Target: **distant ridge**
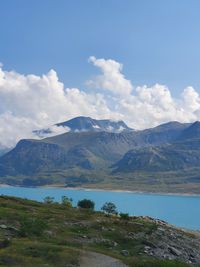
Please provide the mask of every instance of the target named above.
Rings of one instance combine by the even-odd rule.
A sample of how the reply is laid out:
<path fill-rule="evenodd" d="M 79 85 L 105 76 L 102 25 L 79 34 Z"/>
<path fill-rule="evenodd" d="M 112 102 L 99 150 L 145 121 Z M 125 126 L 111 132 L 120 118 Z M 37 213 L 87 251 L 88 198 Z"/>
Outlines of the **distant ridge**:
<path fill-rule="evenodd" d="M 193 138 L 197 139 L 195 138 L 200 138 L 200 122 L 198 121 L 196 121 L 183 131 L 179 138 L 179 140 L 183 141 L 186 140 L 193 139 Z"/>

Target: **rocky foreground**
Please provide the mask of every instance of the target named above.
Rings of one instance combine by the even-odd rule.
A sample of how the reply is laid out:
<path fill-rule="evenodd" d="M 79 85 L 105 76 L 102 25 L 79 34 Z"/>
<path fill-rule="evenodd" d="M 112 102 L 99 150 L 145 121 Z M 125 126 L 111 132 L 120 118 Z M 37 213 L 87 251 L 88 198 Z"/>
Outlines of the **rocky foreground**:
<path fill-rule="evenodd" d="M 147 217 L 144 217 L 144 220 L 149 220 L 157 224 L 157 229 L 148 236 L 146 235 L 147 242 L 144 248 L 144 251 L 147 255 L 162 259 L 178 259 L 185 262 L 192 264 L 196 264 L 200 263 L 200 234 L 196 232 L 190 232 L 176 228 L 170 225 L 163 221 Z M 142 232 L 141 236 L 145 237 Z"/>
<path fill-rule="evenodd" d="M 48 204 L 16 198 L 1 196 L 0 199 L 0 266 L 35 267 L 52 266 L 61 267 L 72 267 L 83 266 L 83 255 L 91 255 L 87 253 L 98 253 L 98 255 L 107 255 L 109 260 L 116 259 L 121 260 L 116 262 L 125 266 L 144 267 L 168 267 L 200 266 L 200 235 L 196 232 L 191 232 L 173 227 L 165 222 L 147 217 L 131 217 L 114 215 L 108 216 L 100 212 L 96 212 L 89 210 L 69 207 L 62 204 L 54 203 Z M 99 265 L 94 262 L 94 267 Z"/>

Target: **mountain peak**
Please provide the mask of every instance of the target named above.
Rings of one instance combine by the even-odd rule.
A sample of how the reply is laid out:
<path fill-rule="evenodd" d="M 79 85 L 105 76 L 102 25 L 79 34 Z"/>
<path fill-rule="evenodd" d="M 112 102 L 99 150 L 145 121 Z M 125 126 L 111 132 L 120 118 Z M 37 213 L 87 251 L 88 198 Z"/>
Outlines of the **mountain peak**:
<path fill-rule="evenodd" d="M 61 127 L 59 126 L 71 128 L 70 129 L 70 131 L 76 132 L 83 131 L 97 131 L 116 132 L 120 132 L 126 130 L 133 130 L 127 126 L 123 121 L 114 121 L 107 119 L 100 120 L 94 119 L 90 117 L 79 116 L 64 122 L 56 124 L 56 126 Z"/>
<path fill-rule="evenodd" d="M 79 116 L 71 119 L 70 120 L 55 124 L 53 127 L 61 127 L 66 128 L 66 133 L 67 131 L 74 132 L 101 132 L 103 131 L 108 132 L 119 133 L 125 131 L 131 131 L 134 129 L 129 128 L 122 120 L 118 121 L 114 121 L 107 119 L 98 120 L 90 117 Z M 55 133 L 50 128 L 38 130 L 34 131 L 34 133 L 41 137 L 46 137 L 46 136 L 54 134 Z"/>

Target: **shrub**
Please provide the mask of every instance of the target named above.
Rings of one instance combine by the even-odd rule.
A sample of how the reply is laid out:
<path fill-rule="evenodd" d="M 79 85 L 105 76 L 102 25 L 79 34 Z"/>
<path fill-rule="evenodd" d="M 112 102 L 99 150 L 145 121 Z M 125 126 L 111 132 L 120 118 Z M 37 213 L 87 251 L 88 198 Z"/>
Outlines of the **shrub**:
<path fill-rule="evenodd" d="M 125 220 L 129 220 L 129 214 L 127 213 L 121 213 L 119 214 L 121 219 Z"/>
<path fill-rule="evenodd" d="M 115 204 L 111 202 L 107 202 L 102 206 L 101 210 L 108 214 L 109 215 L 113 214 L 117 214 L 117 209 Z"/>
<path fill-rule="evenodd" d="M 67 196 L 62 196 L 62 201 L 61 199 L 62 203 L 61 201 L 62 205 L 63 205 L 69 208 L 73 207 L 72 206 L 72 200 L 73 202 L 72 198 L 68 198 Z"/>
<path fill-rule="evenodd" d="M 88 199 L 84 199 L 79 201 L 78 202 L 77 206 L 80 208 L 88 209 L 93 210 L 94 210 L 95 204 L 94 202 Z"/>

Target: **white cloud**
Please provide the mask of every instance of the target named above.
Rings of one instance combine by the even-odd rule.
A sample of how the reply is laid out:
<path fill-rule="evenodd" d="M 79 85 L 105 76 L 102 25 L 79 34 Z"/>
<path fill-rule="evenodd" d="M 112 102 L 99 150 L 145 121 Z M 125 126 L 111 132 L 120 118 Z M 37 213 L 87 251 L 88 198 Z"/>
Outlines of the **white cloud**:
<path fill-rule="evenodd" d="M 192 122 L 200 119 L 200 105 L 199 96 L 195 89 L 191 87 L 186 88 L 183 92 L 179 100 L 172 97 L 170 91 L 167 87 L 162 85 L 157 84 L 151 87 L 144 86 L 142 87 L 137 87 L 134 95 L 130 95 L 129 98 L 119 100 L 118 108 L 123 115 L 124 113 L 124 120 L 130 123 L 130 126 L 137 129 L 142 129 L 155 126 L 163 123 L 171 121 L 188 122 Z"/>
<path fill-rule="evenodd" d="M 88 84 L 99 88 L 97 93 L 88 93 L 77 88 L 65 88 L 64 84 L 59 81 L 57 74 L 54 70 L 50 70 L 46 75 L 38 76 L 32 74 L 28 75 L 23 75 L 13 71 L 5 71 L 0 66 L 0 147 L 11 147 L 15 145 L 17 141 L 23 138 L 35 138 L 32 131 L 36 129 L 48 128 L 53 124 L 64 121 L 76 116 L 88 116 L 99 119 L 106 118 L 114 120 L 123 120 L 131 127 L 137 129 L 141 129 L 155 126 L 162 123 L 174 120 L 182 122 L 191 122 L 200 119 L 200 97 L 197 91 L 192 87 L 185 88 L 178 99 L 174 98 L 167 86 L 156 84 L 150 87 L 146 86 L 142 86 L 134 88 L 129 80 L 126 80 L 122 72 L 122 65 L 114 60 L 98 59 L 91 57 L 90 61 L 101 70 L 102 74 L 95 77 L 88 82 Z M 56 134 L 69 130 L 52 126 L 51 130 Z"/>
<path fill-rule="evenodd" d="M 87 85 L 100 89 L 103 89 L 108 90 L 115 94 L 119 95 L 123 95 L 125 96 L 130 94 L 133 89 L 132 85 L 130 81 L 126 79 L 122 73 L 123 66 L 122 64 L 110 59 L 107 60 L 103 59 L 97 59 L 93 56 L 89 57 L 89 62 L 93 63 L 93 65 L 97 67 L 101 70 L 102 74 L 97 76 L 92 79 L 87 81 Z"/>
<path fill-rule="evenodd" d="M 156 84 L 150 87 L 146 86 L 142 86 L 136 87 L 133 91 L 133 86 L 129 80 L 125 79 L 125 77 L 122 73 L 122 65 L 114 60 L 98 59 L 91 57 L 88 60 L 101 70 L 102 74 L 98 75 L 87 82 L 87 84 L 96 88 L 101 88 L 105 90 L 111 91 L 116 95 L 111 98 L 114 106 L 115 106 L 114 110 L 120 113 L 122 119 L 126 121 L 130 126 L 136 129 L 141 129 L 151 127 L 163 123 L 174 120 L 182 122 L 191 122 L 200 119 L 200 98 L 198 92 L 192 87 L 185 88 L 179 99 L 173 98 L 168 87 L 164 85 Z"/>
<path fill-rule="evenodd" d="M 182 94 L 182 96 L 184 104 L 184 108 L 191 112 L 195 112 L 194 113 L 199 110 L 200 106 L 200 99 L 199 95 L 195 90 L 194 88 L 190 86 L 185 89 L 184 90 Z"/>
<path fill-rule="evenodd" d="M 50 70 L 47 74 L 42 76 L 30 75 L 23 75 L 13 71 L 9 72 L 5 71 L 0 68 L 0 147 L 5 146 L 13 147 L 19 139 L 33 137 L 32 131 L 36 129 L 45 128 L 55 123 L 60 122 L 79 115 L 98 117 L 98 118 L 115 117 L 107 106 L 103 95 L 97 93 L 95 94 L 88 94 L 76 88 L 64 88 L 64 84 L 59 81 L 56 73 L 54 70 Z"/>
<path fill-rule="evenodd" d="M 31 129 L 33 129 L 38 126 L 37 123 L 30 119 L 25 117 L 21 117 L 13 116 L 11 113 L 7 112 L 0 115 L 0 148 L 10 148 L 14 146 L 18 140 L 25 138 L 38 138 L 32 134 Z"/>

